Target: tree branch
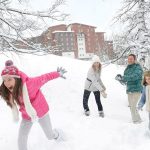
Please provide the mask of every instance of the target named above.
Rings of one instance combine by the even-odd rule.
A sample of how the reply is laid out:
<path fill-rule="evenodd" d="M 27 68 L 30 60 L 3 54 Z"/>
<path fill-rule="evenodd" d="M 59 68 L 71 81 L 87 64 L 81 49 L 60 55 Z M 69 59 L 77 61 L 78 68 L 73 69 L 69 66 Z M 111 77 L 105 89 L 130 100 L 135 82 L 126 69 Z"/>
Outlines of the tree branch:
<path fill-rule="evenodd" d="M 118 16 L 114 18 L 114 23 L 113 24 L 119 21 L 120 19 L 121 21 L 122 16 L 126 14 L 128 13 L 126 12 L 129 12 L 138 2 L 137 0 L 131 7 L 130 5 L 134 2 L 132 2 L 120 10 L 121 11 L 124 11 L 118 15 Z M 124 12 L 125 7 L 126 8 L 128 9 L 125 10 Z M 130 7 L 128 8 L 126 7 Z"/>

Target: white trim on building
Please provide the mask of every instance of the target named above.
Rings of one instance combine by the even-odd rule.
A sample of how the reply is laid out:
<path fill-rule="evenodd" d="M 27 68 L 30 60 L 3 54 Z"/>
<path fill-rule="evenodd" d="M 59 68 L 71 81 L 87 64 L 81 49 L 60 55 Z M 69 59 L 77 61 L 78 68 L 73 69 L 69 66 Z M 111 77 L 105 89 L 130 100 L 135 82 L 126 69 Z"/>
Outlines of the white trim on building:
<path fill-rule="evenodd" d="M 78 58 L 81 59 L 88 59 L 92 58 L 93 54 L 94 53 L 86 53 L 85 39 L 85 37 L 84 33 L 79 33 L 77 34 L 77 38 L 78 52 Z"/>
<path fill-rule="evenodd" d="M 62 56 L 63 56 L 71 58 L 75 58 L 75 56 L 74 52 L 62 52 Z"/>

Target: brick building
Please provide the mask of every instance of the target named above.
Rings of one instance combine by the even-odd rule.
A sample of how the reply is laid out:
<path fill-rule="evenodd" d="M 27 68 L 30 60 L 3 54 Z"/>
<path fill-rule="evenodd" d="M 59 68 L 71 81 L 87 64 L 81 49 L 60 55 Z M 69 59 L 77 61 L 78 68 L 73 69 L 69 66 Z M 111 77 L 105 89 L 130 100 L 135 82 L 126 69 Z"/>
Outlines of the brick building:
<path fill-rule="evenodd" d="M 68 25 L 62 24 L 58 25 L 49 27 L 46 31 L 43 32 L 40 36 L 29 39 L 27 40 L 29 41 L 37 44 L 40 43 L 42 47 L 51 46 L 56 46 L 58 50 L 55 54 L 67 56 L 82 59 L 89 59 L 95 54 L 100 54 L 104 55 L 105 54 L 110 55 L 110 58 L 113 54 L 113 45 L 112 41 L 105 41 L 104 38 L 104 32 L 97 32 L 95 31 L 96 27 L 94 26 L 87 25 L 78 23 L 73 23 Z"/>
<path fill-rule="evenodd" d="M 71 24 L 68 25 L 68 30 L 70 31 L 74 31 L 76 39 L 75 38 L 76 43 L 76 47 L 75 56 L 78 58 L 87 58 L 91 57 L 94 52 L 95 52 L 96 46 L 96 37 L 95 39 L 96 34 L 95 31 L 96 27 L 83 24 L 75 23 Z"/>
<path fill-rule="evenodd" d="M 75 45 L 75 39 L 74 32 L 72 31 L 54 31 L 53 33 L 52 31 L 53 43 L 53 44 L 58 46 L 60 50 L 61 48 L 62 52 L 62 55 L 65 56 L 73 57 L 73 58 L 75 57 L 74 53 L 76 48 Z"/>
<path fill-rule="evenodd" d="M 96 49 L 94 50 L 98 51 L 102 51 L 105 45 L 104 34 L 106 32 L 96 32 Z"/>

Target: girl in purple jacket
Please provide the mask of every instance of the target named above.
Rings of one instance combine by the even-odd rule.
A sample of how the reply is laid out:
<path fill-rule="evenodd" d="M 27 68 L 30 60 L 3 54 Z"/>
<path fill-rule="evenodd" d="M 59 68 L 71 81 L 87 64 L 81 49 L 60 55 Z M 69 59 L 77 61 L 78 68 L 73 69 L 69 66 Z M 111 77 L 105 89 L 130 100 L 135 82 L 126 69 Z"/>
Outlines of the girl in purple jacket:
<path fill-rule="evenodd" d="M 8 60 L 5 64 L 5 67 L 1 74 L 3 80 L 2 84 L 0 88 L 0 92 L 1 96 L 5 101 L 12 111 L 14 121 L 18 121 L 19 117 L 18 108 L 22 115 L 22 120 L 20 126 L 18 138 L 18 144 L 19 150 L 27 150 L 27 141 L 30 130 L 34 122 L 37 120 L 42 128 L 47 138 L 50 140 L 59 138 L 59 133 L 56 129 L 52 131 L 52 127 L 50 119 L 48 112 L 49 111 L 49 107 L 45 98 L 40 89 L 42 85 L 43 85 L 50 80 L 52 80 L 59 77 L 66 78 L 63 76 L 65 72 L 66 73 L 65 69 L 59 68 L 58 68 L 56 72 L 53 72 L 42 75 L 37 77 L 33 77 L 31 78 L 22 72 L 18 70 L 18 68 L 14 66 L 12 61 Z"/>

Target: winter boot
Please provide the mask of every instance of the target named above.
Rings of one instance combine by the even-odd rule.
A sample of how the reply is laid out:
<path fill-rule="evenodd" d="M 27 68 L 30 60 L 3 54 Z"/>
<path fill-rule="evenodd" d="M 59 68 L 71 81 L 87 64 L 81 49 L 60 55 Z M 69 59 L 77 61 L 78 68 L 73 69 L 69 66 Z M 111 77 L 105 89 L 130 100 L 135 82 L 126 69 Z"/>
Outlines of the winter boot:
<path fill-rule="evenodd" d="M 61 129 L 56 129 L 54 130 L 56 134 L 54 135 L 56 135 L 54 139 L 58 142 L 65 141 L 66 141 L 66 137 L 64 133 Z"/>
<path fill-rule="evenodd" d="M 138 124 L 142 123 L 142 120 L 137 120 L 139 121 L 133 121 L 134 124 Z"/>
<path fill-rule="evenodd" d="M 86 116 L 89 116 L 90 115 L 90 111 L 89 110 L 85 110 L 85 112 L 84 112 Z"/>
<path fill-rule="evenodd" d="M 56 140 L 59 138 L 59 133 L 57 129 L 54 129 L 53 132 L 55 141 Z"/>
<path fill-rule="evenodd" d="M 100 111 L 98 112 L 100 117 L 104 118 L 104 112 L 102 111 Z"/>

